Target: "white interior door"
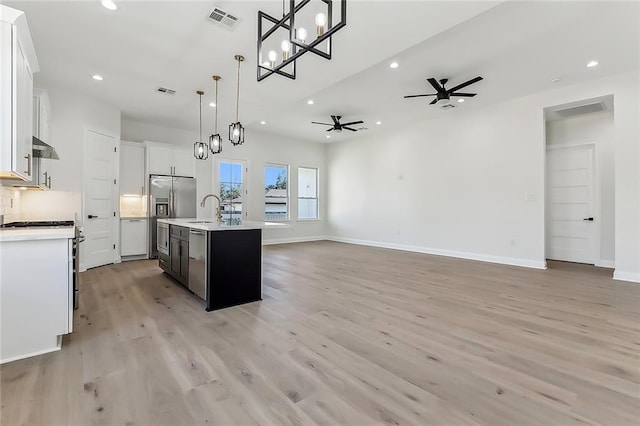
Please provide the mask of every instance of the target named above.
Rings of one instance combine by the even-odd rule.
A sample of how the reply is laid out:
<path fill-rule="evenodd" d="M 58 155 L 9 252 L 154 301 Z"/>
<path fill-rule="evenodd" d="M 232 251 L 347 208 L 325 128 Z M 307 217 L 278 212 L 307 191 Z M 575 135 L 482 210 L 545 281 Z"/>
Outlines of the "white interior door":
<path fill-rule="evenodd" d="M 548 147 L 546 165 L 547 198 L 546 203 L 546 256 L 549 259 L 594 264 L 596 249 L 596 229 L 595 204 L 594 145 L 589 145 L 566 147 Z"/>
<path fill-rule="evenodd" d="M 117 224 L 115 198 L 117 187 L 115 183 L 117 153 L 115 152 L 116 142 L 115 137 L 97 132 L 92 130 L 88 130 L 85 154 L 85 166 L 84 213 L 84 233 L 86 240 L 81 246 L 84 250 L 80 257 L 85 269 L 112 263 L 116 260 L 116 234 Z"/>

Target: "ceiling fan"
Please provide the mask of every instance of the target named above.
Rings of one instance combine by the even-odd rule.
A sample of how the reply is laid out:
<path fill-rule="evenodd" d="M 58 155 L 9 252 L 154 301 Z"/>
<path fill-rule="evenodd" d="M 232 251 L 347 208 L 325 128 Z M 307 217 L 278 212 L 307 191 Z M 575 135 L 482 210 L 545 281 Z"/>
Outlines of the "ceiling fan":
<path fill-rule="evenodd" d="M 360 130 L 348 126 L 359 124 L 363 124 L 365 122 L 361 121 L 355 121 L 347 123 L 340 123 L 341 116 L 331 115 L 332 121 L 333 119 L 333 124 L 316 122 L 310 122 L 313 124 L 319 124 L 323 125 L 332 126 L 326 131 L 335 131 L 340 132 L 344 129 L 346 129 L 354 132 Z"/>
<path fill-rule="evenodd" d="M 476 96 L 476 93 L 462 93 L 457 91 L 463 88 L 482 80 L 482 77 L 478 76 L 454 87 L 446 90 L 445 85 L 449 80 L 445 78 L 441 79 L 439 83 L 435 78 L 428 78 L 427 81 L 433 86 L 437 93 L 428 94 L 412 95 L 403 96 L 406 98 L 410 98 L 431 96 L 435 96 L 437 97 L 430 102 L 430 105 L 437 104 L 443 108 L 453 108 L 454 106 L 450 104 L 450 96 L 465 97 L 472 97 Z"/>

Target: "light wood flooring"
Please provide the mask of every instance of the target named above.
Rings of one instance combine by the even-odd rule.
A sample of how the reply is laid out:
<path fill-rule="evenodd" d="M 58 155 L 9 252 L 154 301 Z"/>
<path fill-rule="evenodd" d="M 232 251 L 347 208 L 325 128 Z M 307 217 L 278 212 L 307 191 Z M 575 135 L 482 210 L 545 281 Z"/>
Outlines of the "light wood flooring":
<path fill-rule="evenodd" d="M 264 301 L 208 313 L 197 299 L 161 273 L 156 261 L 135 261 L 98 268 L 82 274 L 81 306 L 75 317 L 75 333 L 65 337 L 62 351 L 2 365 L 1 425 L 28 424 L 102 424 L 337 425 L 409 424 L 418 425 L 507 425 L 640 424 L 640 285 L 610 280 L 611 271 L 582 265 L 551 263 L 548 271 L 535 270 L 331 242 L 318 242 L 263 247 Z"/>

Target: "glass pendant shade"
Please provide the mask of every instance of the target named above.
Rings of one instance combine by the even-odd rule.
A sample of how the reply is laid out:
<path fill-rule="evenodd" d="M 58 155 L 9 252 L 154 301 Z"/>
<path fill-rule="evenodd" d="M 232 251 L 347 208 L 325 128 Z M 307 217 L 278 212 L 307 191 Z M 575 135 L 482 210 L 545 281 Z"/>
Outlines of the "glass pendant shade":
<path fill-rule="evenodd" d="M 199 140 L 194 143 L 194 157 L 199 160 L 206 160 L 208 157 L 209 147 L 206 143 L 202 141 L 202 95 L 204 95 L 204 91 L 199 91 L 195 92 L 199 95 L 200 101 L 200 106 L 199 104 L 200 111 L 199 122 L 200 136 Z"/>
<path fill-rule="evenodd" d="M 229 141 L 235 146 L 243 144 L 244 140 L 245 130 L 241 123 L 239 121 L 229 125 Z"/>
<path fill-rule="evenodd" d="M 206 160 L 208 157 L 208 153 L 209 149 L 206 143 L 202 142 L 195 142 L 194 145 L 194 157 L 197 159 L 202 160 Z"/>
<path fill-rule="evenodd" d="M 219 134 L 215 134 L 210 136 L 209 141 L 209 146 L 212 154 L 217 154 L 222 152 L 222 139 L 220 135 Z"/>

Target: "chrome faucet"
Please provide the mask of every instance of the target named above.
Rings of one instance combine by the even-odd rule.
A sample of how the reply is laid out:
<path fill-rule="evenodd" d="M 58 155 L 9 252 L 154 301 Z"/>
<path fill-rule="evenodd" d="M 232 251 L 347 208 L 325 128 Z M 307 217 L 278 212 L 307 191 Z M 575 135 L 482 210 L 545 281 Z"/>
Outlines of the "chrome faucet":
<path fill-rule="evenodd" d="M 211 197 L 215 198 L 218 202 L 218 206 L 216 209 L 216 218 L 219 223 L 223 223 L 223 217 L 222 217 L 220 209 L 221 205 L 221 200 L 217 195 L 213 194 L 207 194 L 202 200 L 200 204 L 200 206 L 204 208 L 206 204 L 206 200 L 210 197 Z"/>

